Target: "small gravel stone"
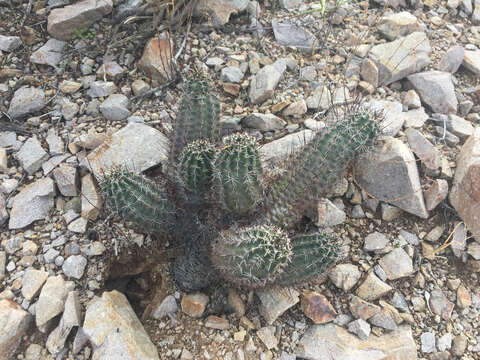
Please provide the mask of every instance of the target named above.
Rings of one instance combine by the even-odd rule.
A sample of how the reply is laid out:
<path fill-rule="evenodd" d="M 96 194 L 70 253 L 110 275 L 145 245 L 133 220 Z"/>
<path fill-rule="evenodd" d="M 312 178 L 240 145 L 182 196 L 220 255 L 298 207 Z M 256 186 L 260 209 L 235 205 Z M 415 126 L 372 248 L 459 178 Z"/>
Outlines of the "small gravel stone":
<path fill-rule="evenodd" d="M 51 248 L 44 254 L 44 257 L 45 263 L 50 264 L 48 263 L 53 263 L 55 259 L 60 253 L 58 250 Z"/>
<path fill-rule="evenodd" d="M 426 332 L 421 335 L 421 351 L 424 353 L 432 353 L 436 351 L 435 333 L 431 332 Z"/>

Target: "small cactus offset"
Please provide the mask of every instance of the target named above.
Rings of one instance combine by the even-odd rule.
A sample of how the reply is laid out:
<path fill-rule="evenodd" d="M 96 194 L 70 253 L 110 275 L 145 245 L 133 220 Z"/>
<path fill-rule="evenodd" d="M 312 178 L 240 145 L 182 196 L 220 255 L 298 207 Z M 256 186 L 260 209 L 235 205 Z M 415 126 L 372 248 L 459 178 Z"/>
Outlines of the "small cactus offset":
<path fill-rule="evenodd" d="M 288 264 L 292 255 L 290 241 L 286 233 L 274 226 L 264 225 L 259 225 L 238 230 L 236 229 L 231 229 L 221 232 L 213 244 L 211 254 L 211 260 L 213 264 L 219 271 L 223 278 L 239 286 L 243 286 L 251 288 L 259 288 L 273 283 L 284 270 Z"/>
<path fill-rule="evenodd" d="M 247 134 L 237 133 L 225 137 L 223 141 L 224 145 L 217 155 L 214 166 L 214 174 L 216 189 L 222 208 L 236 215 L 244 215 L 254 210 L 262 199 L 263 195 L 262 180 L 262 172 L 256 139 Z"/>
<path fill-rule="evenodd" d="M 338 121 L 329 131 L 317 133 L 311 142 L 287 161 L 286 172 L 277 178 L 273 184 L 267 196 L 266 203 L 266 221 L 287 228 L 292 227 L 302 215 L 306 207 L 321 194 L 327 192 L 341 176 L 353 158 L 358 154 L 367 151 L 378 135 L 378 126 L 373 116 L 366 112 L 361 112 Z"/>
<path fill-rule="evenodd" d="M 314 233 L 316 234 L 300 235 L 292 239 L 291 244 L 293 254 L 289 263 L 281 274 L 276 279 L 275 284 L 282 286 L 290 286 L 305 283 L 314 280 L 327 271 L 340 258 L 340 245 L 338 240 L 325 233 Z"/>
<path fill-rule="evenodd" d="M 179 173 L 182 184 L 185 188 L 188 191 L 203 198 L 206 193 L 210 188 L 212 184 L 213 170 L 213 165 L 216 149 L 211 143 L 206 140 L 197 140 L 187 145 L 183 150 L 180 156 L 179 163 Z"/>
<path fill-rule="evenodd" d="M 210 93 L 210 87 L 207 81 L 203 79 L 198 80 L 194 79 L 187 82 L 185 92 L 182 98 L 178 115 L 176 120 L 174 137 L 172 143 L 172 160 L 176 161 L 181 152 L 186 145 L 193 141 L 203 139 L 215 143 L 219 140 L 220 132 L 219 124 L 220 116 L 220 103 L 216 97 Z"/>
<path fill-rule="evenodd" d="M 100 183 L 100 188 L 108 206 L 113 212 L 120 216 L 125 220 L 133 222 L 147 232 L 168 235 L 171 231 L 175 223 L 176 210 L 174 205 L 170 202 L 164 189 L 146 178 L 142 176 L 131 173 L 127 170 L 123 169 L 116 169 L 107 175 L 105 175 Z"/>

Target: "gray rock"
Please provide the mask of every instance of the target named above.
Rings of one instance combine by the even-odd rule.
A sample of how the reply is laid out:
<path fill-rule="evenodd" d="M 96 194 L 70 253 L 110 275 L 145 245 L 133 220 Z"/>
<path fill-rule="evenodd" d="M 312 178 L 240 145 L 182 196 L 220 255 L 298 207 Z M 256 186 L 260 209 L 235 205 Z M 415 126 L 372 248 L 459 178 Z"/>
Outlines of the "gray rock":
<path fill-rule="evenodd" d="M 383 234 L 378 232 L 374 232 L 366 236 L 363 248 L 364 251 L 369 252 L 374 252 L 378 254 L 384 253 L 385 249 L 389 249 L 390 242 L 388 238 Z"/>
<path fill-rule="evenodd" d="M 272 97 L 274 90 L 277 86 L 286 69 L 286 63 L 284 59 L 279 59 L 274 64 L 265 66 L 257 72 L 250 82 L 249 93 L 249 97 L 250 101 L 254 104 L 259 104 Z"/>
<path fill-rule="evenodd" d="M 126 360 L 143 359 L 159 360 L 158 352 L 129 303 L 125 296 L 117 291 L 104 292 L 101 298 L 95 297 L 87 307 L 83 329 L 94 349 L 93 359 L 113 360 L 121 358 Z"/>
<path fill-rule="evenodd" d="M 244 74 L 240 68 L 235 66 L 227 66 L 229 67 L 225 67 L 221 70 L 220 81 L 224 82 L 235 83 L 241 83 Z"/>
<path fill-rule="evenodd" d="M 307 107 L 306 103 L 304 99 L 302 99 L 289 104 L 281 113 L 285 116 L 292 116 L 296 118 L 300 117 L 307 112 Z"/>
<path fill-rule="evenodd" d="M 436 147 L 432 144 L 418 131 L 412 128 L 408 128 L 405 132 L 411 149 L 428 169 L 435 170 L 439 169 L 441 165 L 441 158 L 440 153 Z"/>
<path fill-rule="evenodd" d="M 448 50 L 440 62 L 438 70 L 445 72 L 454 73 L 458 70 L 464 60 L 465 52 L 464 48 L 458 45 L 454 46 Z"/>
<path fill-rule="evenodd" d="M 355 286 L 360 279 L 361 273 L 356 265 L 350 264 L 338 264 L 328 272 L 328 277 L 336 287 L 343 289 L 344 291 L 348 291 Z"/>
<path fill-rule="evenodd" d="M 360 219 L 365 217 L 365 213 L 362 208 L 361 205 L 354 205 L 354 206 L 350 215 L 350 217 L 356 219 Z"/>
<path fill-rule="evenodd" d="M 460 139 L 456 136 L 447 130 L 443 127 L 437 126 L 434 127 L 436 134 L 440 136 L 442 141 L 444 141 L 450 146 L 455 146 L 460 143 Z"/>
<path fill-rule="evenodd" d="M 439 203 L 443 201 L 447 197 L 449 188 L 448 187 L 448 182 L 443 179 L 436 179 L 428 189 L 424 193 L 425 201 L 427 210 L 430 211 L 434 210 Z"/>
<path fill-rule="evenodd" d="M 394 280 L 411 275 L 413 273 L 413 269 L 412 260 L 402 248 L 395 248 L 389 253 L 380 259 L 379 264 L 383 269 L 387 275 L 388 280 Z"/>
<path fill-rule="evenodd" d="M 109 171 L 114 167 L 123 166 L 137 173 L 159 164 L 166 164 L 169 152 L 169 141 L 165 135 L 159 131 L 149 126 L 139 123 L 131 123 L 115 133 L 88 155 L 87 159 L 93 172 L 97 179 L 101 178 L 104 173 Z"/>
<path fill-rule="evenodd" d="M 424 353 L 432 353 L 436 351 L 435 336 L 436 335 L 432 332 L 426 332 L 422 334 L 420 338 L 421 342 L 421 351 Z"/>
<path fill-rule="evenodd" d="M 61 108 L 61 112 L 64 119 L 68 121 L 73 119 L 77 114 L 78 113 L 80 108 L 79 105 L 67 99 L 62 100 Z"/>
<path fill-rule="evenodd" d="M 295 48 L 299 50 L 306 51 L 312 51 L 316 41 L 315 36 L 308 31 L 302 27 L 291 22 L 287 21 L 281 22 L 273 18 L 272 22 L 272 26 L 275 38 L 278 44 L 282 46 L 286 46 Z"/>
<path fill-rule="evenodd" d="M 22 41 L 20 37 L 18 36 L 8 36 L 0 35 L 0 50 L 6 52 L 11 52 L 17 49 L 22 45 Z"/>
<path fill-rule="evenodd" d="M 87 91 L 87 95 L 91 97 L 92 98 L 102 97 L 106 97 L 113 94 L 117 91 L 117 89 L 116 85 L 112 82 L 98 81 L 94 81 L 94 82 L 90 84 L 90 86 Z"/>
<path fill-rule="evenodd" d="M 396 101 L 372 100 L 365 103 L 365 107 L 370 109 L 374 112 L 380 113 L 384 117 L 380 123 L 380 127 L 382 130 L 382 134 L 386 136 L 396 136 L 404 124 L 405 118 L 404 113 L 402 113 L 403 107 L 401 103 Z"/>
<path fill-rule="evenodd" d="M 387 333 L 381 336 L 370 336 L 367 341 L 361 340 L 348 332 L 342 327 L 332 324 L 327 324 L 323 325 L 314 325 L 307 330 L 300 340 L 296 352 L 297 357 L 309 360 L 345 360 L 343 359 L 368 360 L 392 359 L 401 360 L 412 360 L 417 359 L 416 346 L 412 336 L 412 332 L 409 326 L 401 326 L 395 331 Z"/>
<path fill-rule="evenodd" d="M 43 65 L 47 65 L 51 66 L 55 68 L 59 64 L 62 59 L 63 55 L 63 51 L 66 43 L 55 39 L 49 39 L 44 45 L 34 52 L 32 54 L 30 57 L 30 61 L 33 63 Z"/>
<path fill-rule="evenodd" d="M 61 253 L 58 250 L 51 248 L 44 254 L 44 260 L 46 264 L 49 264 L 54 262 L 56 257 Z"/>
<path fill-rule="evenodd" d="M 77 196 L 77 185 L 78 181 L 76 168 L 73 166 L 65 164 L 61 164 L 60 166 L 53 171 L 53 176 L 54 178 L 60 193 L 64 196 L 70 197 Z"/>
<path fill-rule="evenodd" d="M 158 307 L 152 310 L 152 317 L 155 319 L 161 319 L 165 317 L 166 316 L 173 316 L 178 310 L 178 306 L 175 298 L 173 295 L 169 295 L 165 297 L 165 298 Z"/>
<path fill-rule="evenodd" d="M 24 336 L 27 332 L 29 330 L 32 317 L 29 313 L 22 309 L 21 306 L 13 301 L 6 299 L 2 299 L 0 302 L 0 353 L 3 359 L 7 360 L 17 358 L 14 355 Z"/>
<path fill-rule="evenodd" d="M 465 225 L 463 223 L 455 225 L 455 230 L 452 237 L 451 243 L 451 247 L 452 251 L 457 258 L 462 258 L 464 252 L 466 248 L 467 238 L 467 230 L 465 229 Z"/>
<path fill-rule="evenodd" d="M 383 309 L 383 310 L 373 315 L 369 320 L 370 324 L 388 330 L 392 331 L 397 330 L 398 327 L 389 311 L 385 309 Z"/>
<path fill-rule="evenodd" d="M 215 27 L 219 27 L 224 25 L 228 22 L 231 15 L 246 10 L 249 2 L 248 0 L 200 0 L 197 4 L 194 10 L 194 16 L 201 17 L 208 13 L 209 23 Z"/>
<path fill-rule="evenodd" d="M 452 312 L 454 308 L 454 304 L 448 300 L 444 293 L 440 289 L 436 289 L 431 292 L 429 302 L 430 308 L 433 313 L 440 316 L 443 320 L 448 321 L 451 317 Z"/>
<path fill-rule="evenodd" d="M 47 32 L 53 37 L 59 40 L 70 40 L 75 33 L 79 29 L 87 28 L 100 20 L 104 16 L 112 12 L 113 4 L 111 0 L 83 0 L 67 6 L 60 8 L 53 9 L 50 13 L 47 20 Z"/>
<path fill-rule="evenodd" d="M 279 0 L 279 2 L 280 6 L 284 9 L 289 9 L 298 8 L 300 5 L 304 3 L 304 1 L 302 0 Z"/>
<path fill-rule="evenodd" d="M 408 212 L 423 218 L 428 218 L 428 213 L 425 206 L 419 175 L 414 156 L 408 147 L 400 140 L 388 137 L 381 146 L 376 148 L 371 154 L 361 155 L 357 160 L 355 164 L 355 176 L 358 183 L 366 192 L 374 196 L 379 200 L 386 201 Z"/>
<path fill-rule="evenodd" d="M 361 285 L 357 288 L 356 293 L 359 297 L 367 301 L 372 301 L 377 299 L 385 295 L 392 290 L 392 287 L 387 284 L 379 279 L 375 274 L 369 273 L 368 275 Z"/>
<path fill-rule="evenodd" d="M 438 339 L 437 346 L 438 350 L 443 352 L 450 349 L 452 344 L 453 336 L 451 333 L 447 333 Z"/>
<path fill-rule="evenodd" d="M 50 128 L 47 134 L 46 141 L 49 147 L 49 152 L 51 156 L 61 155 L 64 153 L 64 149 L 65 145 L 64 142 L 61 137 L 59 137 L 56 133 L 54 128 Z"/>
<path fill-rule="evenodd" d="M 129 100 L 125 95 L 121 94 L 112 94 L 100 105 L 99 109 L 102 114 L 107 120 L 114 121 L 118 121 L 126 119 L 132 113 L 128 110 L 129 104 Z"/>
<path fill-rule="evenodd" d="M 35 309 L 36 322 L 37 328 L 42 326 L 59 314 L 63 312 L 65 303 L 68 293 L 68 288 L 67 284 L 63 279 L 61 275 L 56 276 L 52 276 L 48 278 L 41 291 L 38 302 L 37 301 Z"/>
<path fill-rule="evenodd" d="M 104 63 L 98 68 L 98 69 L 96 73 L 98 78 L 117 80 L 121 78 L 125 73 L 125 69 L 122 68 L 117 62 L 113 61 L 108 61 Z M 133 88 L 133 83 L 132 86 Z"/>
<path fill-rule="evenodd" d="M 402 229 L 399 232 L 399 237 L 401 237 L 408 243 L 414 246 L 418 246 L 420 243 L 420 241 L 417 235 L 410 233 Z"/>
<path fill-rule="evenodd" d="M 24 187 L 21 192 L 14 197 L 12 209 L 10 213 L 9 229 L 19 229 L 28 225 L 37 220 L 43 219 L 47 216 L 54 205 L 55 187 L 53 180 L 49 178 L 43 178 Z"/>
<path fill-rule="evenodd" d="M 307 98 L 306 103 L 308 108 L 311 109 L 318 110 L 316 109 L 324 110 L 328 109 L 332 104 L 332 98 L 331 93 L 327 87 L 321 85 L 316 87 L 313 93 Z"/>
<path fill-rule="evenodd" d="M 4 251 L 0 251 L 0 281 L 4 279 L 5 275 L 6 263 L 6 252 Z"/>
<path fill-rule="evenodd" d="M 388 85 L 396 81 L 400 80 L 409 75 L 416 73 L 426 67 L 430 62 L 429 56 L 431 49 L 429 41 L 425 33 L 421 32 L 415 32 L 407 36 L 388 43 L 374 46 L 369 52 L 369 56 L 375 63 L 379 71 L 379 85 Z"/>
<path fill-rule="evenodd" d="M 62 268 L 63 271 L 66 276 L 75 278 L 76 279 L 81 279 L 84 273 L 87 263 L 87 259 L 80 255 L 72 255 L 67 258 L 64 262 Z"/>
<path fill-rule="evenodd" d="M 24 117 L 29 114 L 42 110 L 46 104 L 45 94 L 43 90 L 38 88 L 28 87 L 24 86 L 16 90 L 10 103 L 8 111 L 9 116 L 14 119 L 18 119 Z"/>
<path fill-rule="evenodd" d="M 474 7 L 474 8 L 471 19 L 473 25 L 479 25 L 480 23 L 480 1 L 478 0 L 473 0 L 475 6 Z"/>
<path fill-rule="evenodd" d="M 287 310 L 299 302 L 299 294 L 296 290 L 289 288 L 274 288 L 257 291 L 256 293 L 260 301 L 259 311 L 269 325 L 273 324 L 273 322 Z"/>
<path fill-rule="evenodd" d="M 313 131 L 318 131 L 324 129 L 326 126 L 325 122 L 312 119 L 308 118 L 310 119 L 306 119 L 304 122 L 305 127 Z"/>
<path fill-rule="evenodd" d="M 6 199 L 4 195 L 5 194 L 0 193 L 0 226 L 4 224 L 8 220 L 9 216 L 8 212 L 6 207 L 7 207 Z"/>
<path fill-rule="evenodd" d="M 355 334 L 356 335 L 362 340 L 367 340 L 369 336 L 371 330 L 370 326 L 365 320 L 361 319 L 358 319 L 348 324 L 348 331 Z"/>
<path fill-rule="evenodd" d="M 392 305 L 396 308 L 403 312 L 408 312 L 409 310 L 407 302 L 404 295 L 399 291 L 395 291 L 395 292 L 392 298 Z"/>
<path fill-rule="evenodd" d="M 38 294 L 41 288 L 47 279 L 49 274 L 46 271 L 33 269 L 34 268 L 30 268 L 26 270 L 24 275 L 22 279 L 22 289 L 21 291 L 24 298 L 30 301 Z"/>
<path fill-rule="evenodd" d="M 405 36 L 411 33 L 421 31 L 424 29 L 420 24 L 415 16 L 406 11 L 404 11 L 399 13 L 395 13 L 391 15 L 382 17 L 378 26 L 379 32 L 389 40 L 394 40 L 401 36 Z"/>
<path fill-rule="evenodd" d="M 467 253 L 475 260 L 480 260 L 480 244 L 476 242 L 473 242 L 468 245 Z"/>
<path fill-rule="evenodd" d="M 463 139 L 473 134 L 474 128 L 472 124 L 468 121 L 458 116 L 453 114 L 449 114 L 447 123 L 446 121 L 447 128 L 450 132 L 462 139 Z"/>
<path fill-rule="evenodd" d="M 207 66 L 216 67 L 217 67 L 223 64 L 224 62 L 224 60 L 218 57 L 211 57 L 207 59 L 205 63 Z"/>
<path fill-rule="evenodd" d="M 241 120 L 243 125 L 250 128 L 254 128 L 264 132 L 269 131 L 274 131 L 283 129 L 287 123 L 282 119 L 278 117 L 273 114 L 252 113 L 252 114 L 246 116 Z"/>
<path fill-rule="evenodd" d="M 409 109 L 418 109 L 421 107 L 421 103 L 420 98 L 415 90 L 411 89 L 413 90 L 408 90 L 403 98 L 403 105 L 407 107 Z M 410 126 L 405 126 L 408 127 Z"/>
<path fill-rule="evenodd" d="M 458 101 L 457 100 L 451 74 L 446 72 L 434 71 L 429 71 L 425 72 L 408 75 L 408 79 L 419 95 L 423 103 L 427 104 L 433 111 L 444 114 L 455 113 L 457 112 Z"/>
<path fill-rule="evenodd" d="M 25 353 L 25 360 L 34 360 L 41 359 L 43 347 L 37 344 L 30 344 L 26 350 Z"/>
<path fill-rule="evenodd" d="M 42 163 L 42 168 L 44 175 L 47 175 L 65 160 L 69 157 L 69 154 L 65 154 L 61 155 L 54 156 Z"/>
<path fill-rule="evenodd" d="M 316 79 L 317 75 L 317 74 L 316 70 L 314 66 L 306 66 L 300 69 L 300 80 L 307 81 L 313 81 Z"/>
<path fill-rule="evenodd" d="M 346 219 L 346 215 L 344 211 L 336 206 L 329 199 L 323 198 L 318 201 L 316 209 L 311 216 L 315 223 L 319 227 L 329 227 L 337 225 L 344 223 Z"/>

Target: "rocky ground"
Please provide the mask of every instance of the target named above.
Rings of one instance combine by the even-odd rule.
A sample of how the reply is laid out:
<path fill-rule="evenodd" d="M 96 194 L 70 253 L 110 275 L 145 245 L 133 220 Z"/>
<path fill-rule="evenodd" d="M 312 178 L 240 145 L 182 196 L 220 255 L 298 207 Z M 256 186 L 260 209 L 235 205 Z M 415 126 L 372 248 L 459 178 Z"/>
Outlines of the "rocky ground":
<path fill-rule="evenodd" d="M 418 0 L 384 3 L 338 3 L 322 18 L 321 3 L 297 1 L 201 0 L 196 12 L 205 17 L 171 33 L 172 48 L 165 31 L 154 38 L 152 15 L 142 1 L 51 0 L 34 2 L 0 1 L 0 262 L 0 359 L 119 359 L 197 359 L 480 359 L 480 170 L 480 2 L 476 0 Z M 222 132 L 248 131 L 259 139 L 265 172 L 330 124 L 351 100 L 383 112 L 382 139 L 373 152 L 359 158 L 329 197 L 321 200 L 307 215 L 316 226 L 335 233 L 348 250 L 346 257 L 318 282 L 300 288 L 253 291 L 229 289 L 225 311 L 212 311 L 218 293 L 187 294 L 176 289 L 169 274 L 170 260 L 180 252 L 172 243 L 153 248 L 154 239 L 110 216 L 98 191 L 97 179 L 116 164 L 151 175 L 166 162 L 172 128 L 185 76 L 195 69 L 208 73 L 222 102 Z"/>

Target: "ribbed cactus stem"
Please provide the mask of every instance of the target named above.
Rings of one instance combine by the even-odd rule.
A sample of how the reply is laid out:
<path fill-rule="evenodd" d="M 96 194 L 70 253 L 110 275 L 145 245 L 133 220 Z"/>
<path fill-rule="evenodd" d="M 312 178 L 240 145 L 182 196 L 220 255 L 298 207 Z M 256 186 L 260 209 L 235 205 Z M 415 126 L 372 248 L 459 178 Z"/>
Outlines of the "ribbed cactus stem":
<path fill-rule="evenodd" d="M 247 134 L 233 134 L 224 138 L 223 147 L 217 155 L 214 166 L 214 177 L 219 200 L 223 209 L 238 215 L 244 215 L 254 210 L 262 199 L 263 193 L 262 182 L 262 170 L 259 157 L 258 148 L 255 138 Z"/>
<path fill-rule="evenodd" d="M 355 156 L 368 150 L 372 145 L 378 133 L 378 124 L 368 112 L 361 112 L 338 121 L 330 130 L 317 133 L 312 140 L 300 151 L 287 160 L 285 172 L 276 179 L 269 191 L 266 202 L 266 221 L 287 228 L 291 227 L 296 223 L 313 200 L 318 199 L 319 195 L 326 193 L 339 179 L 351 161 Z"/>
<path fill-rule="evenodd" d="M 101 192 L 104 197 L 108 207 L 115 213 L 120 216 L 125 220 L 133 222 L 147 232 L 164 234 L 165 235 L 169 234 L 175 223 L 175 216 L 176 210 L 174 205 L 169 201 L 166 191 L 158 185 L 143 176 L 134 174 L 124 169 L 116 169 L 104 176 L 100 183 Z"/>
<path fill-rule="evenodd" d="M 266 226 L 262 225 L 239 229 L 229 229 L 221 232 L 212 245 L 211 259 L 213 264 L 219 271 L 222 277 L 231 282 L 239 286 L 243 286 L 253 288 L 263 287 L 274 282 L 277 277 L 281 274 L 289 262 L 292 255 L 290 241 L 286 233 L 274 226 Z"/>
<path fill-rule="evenodd" d="M 340 255 L 340 244 L 338 240 L 327 234 L 323 233 L 314 233 L 316 234 L 301 235 L 293 238 L 291 242 L 292 250 L 293 254 L 289 263 L 275 281 L 275 285 L 288 286 L 305 283 L 314 280 L 327 271 L 338 259 Z"/>

